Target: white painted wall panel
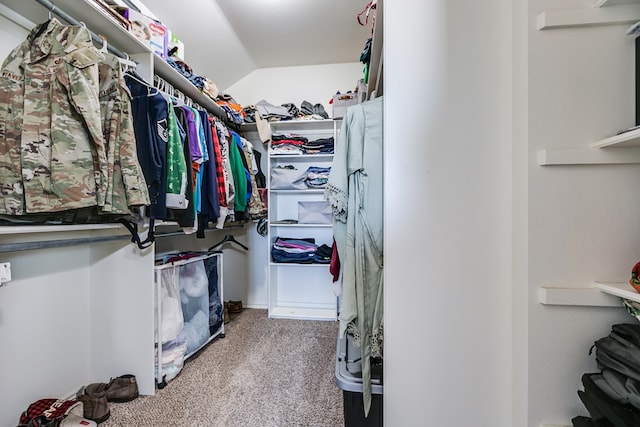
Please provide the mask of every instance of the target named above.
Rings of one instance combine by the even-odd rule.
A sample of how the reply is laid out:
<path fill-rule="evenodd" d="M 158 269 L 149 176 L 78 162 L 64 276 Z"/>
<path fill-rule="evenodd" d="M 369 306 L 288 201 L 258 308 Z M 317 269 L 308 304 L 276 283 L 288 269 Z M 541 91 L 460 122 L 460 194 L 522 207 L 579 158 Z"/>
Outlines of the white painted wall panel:
<path fill-rule="evenodd" d="M 385 425 L 440 426 L 511 426 L 511 137 L 512 126 L 511 105 L 511 9 L 509 1 L 459 1 L 431 0 L 422 2 L 398 1 L 385 3 L 385 411 Z"/>

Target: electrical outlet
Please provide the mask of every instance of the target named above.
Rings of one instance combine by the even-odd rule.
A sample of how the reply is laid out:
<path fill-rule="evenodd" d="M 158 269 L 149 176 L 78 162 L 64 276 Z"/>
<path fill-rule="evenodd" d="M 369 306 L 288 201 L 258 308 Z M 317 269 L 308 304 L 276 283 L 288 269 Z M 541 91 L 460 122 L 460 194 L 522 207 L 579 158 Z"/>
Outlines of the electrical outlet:
<path fill-rule="evenodd" d="M 9 262 L 3 262 L 5 263 L 0 263 L 0 282 L 1 284 L 5 284 L 7 282 L 11 281 L 11 266 Z"/>

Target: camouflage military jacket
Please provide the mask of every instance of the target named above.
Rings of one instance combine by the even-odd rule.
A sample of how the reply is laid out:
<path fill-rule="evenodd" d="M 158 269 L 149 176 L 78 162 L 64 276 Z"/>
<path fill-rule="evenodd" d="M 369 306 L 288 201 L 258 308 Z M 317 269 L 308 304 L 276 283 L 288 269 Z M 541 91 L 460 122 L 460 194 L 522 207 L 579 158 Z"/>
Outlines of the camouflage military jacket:
<path fill-rule="evenodd" d="M 100 211 L 104 213 L 115 214 L 126 214 L 131 213 L 129 207 L 146 205 L 150 204 L 148 189 L 137 155 L 137 150 L 132 118 L 131 105 L 131 95 L 124 78 L 118 58 L 108 53 L 104 53 L 105 58 L 99 65 L 99 96 L 102 118 L 107 161 L 107 184 L 105 202 Z"/>
<path fill-rule="evenodd" d="M 93 45 L 88 30 L 80 26 L 64 26 L 54 18 L 33 29 L 25 41 L 13 50 L 3 62 L 0 72 L 0 214 L 20 215 L 28 213 L 49 212 L 104 205 L 107 185 L 108 168 L 100 114 L 98 64 L 104 57 Z"/>

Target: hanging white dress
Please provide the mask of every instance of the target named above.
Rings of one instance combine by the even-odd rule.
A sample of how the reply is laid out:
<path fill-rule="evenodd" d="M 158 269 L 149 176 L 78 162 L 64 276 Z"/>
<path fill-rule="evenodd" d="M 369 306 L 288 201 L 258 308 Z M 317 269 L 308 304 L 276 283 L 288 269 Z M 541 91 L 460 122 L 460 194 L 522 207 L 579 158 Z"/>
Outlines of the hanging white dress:
<path fill-rule="evenodd" d="M 333 208 L 333 230 L 342 272 L 342 303 L 340 311 L 340 334 L 349 333 L 354 336 L 354 341 L 361 349 L 363 392 L 365 412 L 369 411 L 371 400 L 371 357 L 382 357 L 383 343 L 383 138 L 382 130 L 383 118 L 383 97 L 347 108 L 345 114 L 324 196 Z"/>

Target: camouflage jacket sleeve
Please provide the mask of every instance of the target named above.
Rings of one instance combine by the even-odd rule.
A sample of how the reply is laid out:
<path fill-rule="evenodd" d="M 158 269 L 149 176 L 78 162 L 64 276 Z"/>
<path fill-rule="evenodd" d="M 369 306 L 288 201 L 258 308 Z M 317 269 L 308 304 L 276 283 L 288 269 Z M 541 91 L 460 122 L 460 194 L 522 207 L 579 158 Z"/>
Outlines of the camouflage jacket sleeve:
<path fill-rule="evenodd" d="M 131 99 L 130 93 L 127 87 L 117 58 L 110 54 L 105 54 L 105 60 L 99 65 L 100 77 L 100 105 L 103 123 L 103 135 L 106 149 L 107 165 L 107 184 L 105 202 L 101 212 L 105 213 L 122 214 L 130 214 L 130 208 L 150 204 L 148 191 L 141 167 L 138 160 L 130 105 Z"/>

